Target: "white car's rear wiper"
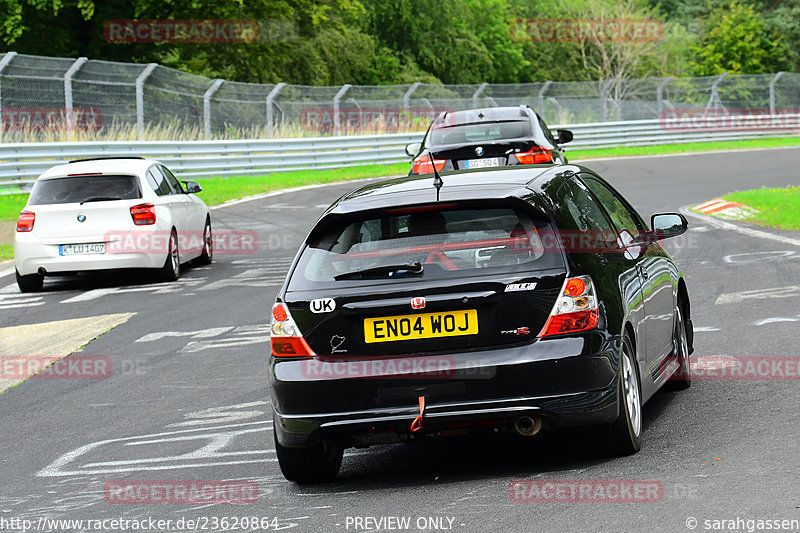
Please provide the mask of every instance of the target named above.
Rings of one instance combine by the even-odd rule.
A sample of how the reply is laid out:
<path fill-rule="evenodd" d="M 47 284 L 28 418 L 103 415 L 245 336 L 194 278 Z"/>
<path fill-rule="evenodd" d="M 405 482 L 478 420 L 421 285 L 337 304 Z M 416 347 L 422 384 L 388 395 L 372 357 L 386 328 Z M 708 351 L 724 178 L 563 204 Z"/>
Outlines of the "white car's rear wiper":
<path fill-rule="evenodd" d="M 334 276 L 334 280 L 339 280 L 357 277 L 362 277 L 367 275 L 387 273 L 391 276 L 410 274 L 414 274 L 418 275 L 423 273 L 424 267 L 420 262 L 392 265 L 386 265 L 368 268 L 366 269 L 347 272 Z"/>
<path fill-rule="evenodd" d="M 121 198 L 119 197 L 101 196 L 97 196 L 93 197 L 90 197 L 80 202 L 80 206 L 87 202 L 104 201 L 121 200 Z"/>

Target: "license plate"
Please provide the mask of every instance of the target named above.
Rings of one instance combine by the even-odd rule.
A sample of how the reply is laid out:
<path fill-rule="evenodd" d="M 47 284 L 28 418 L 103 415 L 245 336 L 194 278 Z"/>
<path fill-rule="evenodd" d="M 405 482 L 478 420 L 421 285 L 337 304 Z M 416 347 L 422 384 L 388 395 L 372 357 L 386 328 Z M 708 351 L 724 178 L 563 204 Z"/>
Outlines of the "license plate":
<path fill-rule="evenodd" d="M 467 159 L 465 168 L 469 169 L 480 168 L 493 167 L 502 165 L 501 158 L 497 157 L 493 158 L 489 158 L 468 160 Z"/>
<path fill-rule="evenodd" d="M 88 243 L 86 244 L 71 244 L 59 245 L 59 256 L 80 255 L 98 255 L 105 254 L 105 243 Z"/>
<path fill-rule="evenodd" d="M 478 327 L 477 310 L 471 309 L 461 311 L 445 312 L 370 318 L 364 320 L 364 328 L 365 342 L 370 343 L 446 337 L 478 334 Z"/>

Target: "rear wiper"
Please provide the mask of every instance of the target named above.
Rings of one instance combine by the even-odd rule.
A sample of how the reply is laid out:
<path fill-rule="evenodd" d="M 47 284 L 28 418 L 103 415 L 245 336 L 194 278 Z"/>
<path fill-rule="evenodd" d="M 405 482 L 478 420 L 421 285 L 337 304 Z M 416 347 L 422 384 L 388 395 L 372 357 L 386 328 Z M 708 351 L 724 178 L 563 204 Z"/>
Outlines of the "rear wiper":
<path fill-rule="evenodd" d="M 367 275 L 387 273 L 391 276 L 395 276 L 409 274 L 422 274 L 424 269 L 423 265 L 418 262 L 410 263 L 394 265 L 386 265 L 348 272 L 334 276 L 334 280 L 339 280 L 365 276 Z"/>
<path fill-rule="evenodd" d="M 96 197 L 90 197 L 80 202 L 80 206 L 81 205 L 88 202 L 103 201 L 122 200 L 120 199 L 122 198 L 118 197 L 94 196 Z"/>

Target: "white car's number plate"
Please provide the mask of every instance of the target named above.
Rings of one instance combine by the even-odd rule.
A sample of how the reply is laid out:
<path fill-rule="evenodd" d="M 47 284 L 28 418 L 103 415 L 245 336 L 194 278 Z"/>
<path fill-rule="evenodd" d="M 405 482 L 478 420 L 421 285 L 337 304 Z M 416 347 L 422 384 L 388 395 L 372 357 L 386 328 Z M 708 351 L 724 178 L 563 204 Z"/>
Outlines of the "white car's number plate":
<path fill-rule="evenodd" d="M 494 158 L 490 158 L 467 160 L 465 168 L 473 169 L 474 168 L 480 168 L 500 166 L 502 165 L 501 158 L 496 157 Z"/>
<path fill-rule="evenodd" d="M 86 244 L 71 244 L 59 245 L 59 256 L 78 255 L 98 255 L 105 254 L 105 243 L 88 243 Z"/>

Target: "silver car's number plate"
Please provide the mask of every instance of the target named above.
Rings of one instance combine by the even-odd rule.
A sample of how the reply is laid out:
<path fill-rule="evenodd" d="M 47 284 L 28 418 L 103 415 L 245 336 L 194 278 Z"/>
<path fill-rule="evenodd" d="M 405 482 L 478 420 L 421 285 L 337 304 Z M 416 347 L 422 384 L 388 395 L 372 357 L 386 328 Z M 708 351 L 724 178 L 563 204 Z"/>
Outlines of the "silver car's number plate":
<path fill-rule="evenodd" d="M 84 244 L 69 244 L 59 245 L 59 256 L 84 255 L 101 255 L 106 253 L 105 248 L 105 243 L 88 243 Z"/>
<path fill-rule="evenodd" d="M 501 158 L 496 157 L 494 158 L 490 158 L 467 160 L 466 163 L 465 168 L 471 169 L 478 168 L 482 168 L 500 166 L 502 165 Z"/>

